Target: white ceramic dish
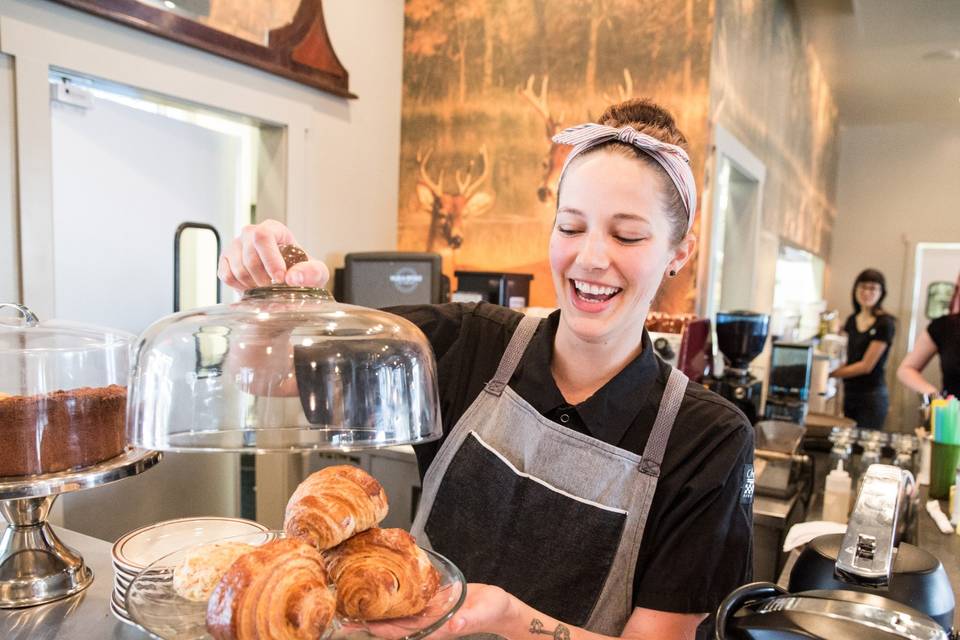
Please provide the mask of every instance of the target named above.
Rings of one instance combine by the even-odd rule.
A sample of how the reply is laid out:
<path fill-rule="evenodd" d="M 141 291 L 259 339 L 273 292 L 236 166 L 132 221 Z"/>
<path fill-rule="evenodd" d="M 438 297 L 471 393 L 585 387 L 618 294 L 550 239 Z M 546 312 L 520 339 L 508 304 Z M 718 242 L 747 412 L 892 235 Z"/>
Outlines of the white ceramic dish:
<path fill-rule="evenodd" d="M 112 591 L 111 596 L 111 606 L 115 608 L 118 612 L 124 615 L 129 618 L 130 617 L 124 604 L 125 598 L 121 597 L 118 593 Z"/>
<path fill-rule="evenodd" d="M 121 574 L 129 574 L 131 580 L 141 571 L 159 559 L 183 548 L 236 536 L 254 534 L 266 531 L 267 528 L 253 521 L 235 518 L 211 517 L 194 517 L 167 521 L 149 525 L 126 534 L 116 541 L 112 550 L 114 567 Z"/>

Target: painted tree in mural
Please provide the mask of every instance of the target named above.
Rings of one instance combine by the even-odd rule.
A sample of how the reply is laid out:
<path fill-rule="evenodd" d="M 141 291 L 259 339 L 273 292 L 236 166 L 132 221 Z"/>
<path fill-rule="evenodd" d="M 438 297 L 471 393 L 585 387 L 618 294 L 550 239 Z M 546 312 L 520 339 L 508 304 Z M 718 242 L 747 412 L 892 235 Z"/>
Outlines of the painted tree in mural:
<path fill-rule="evenodd" d="M 406 0 L 405 44 L 399 227 L 399 248 L 422 251 L 432 242 L 437 249 L 435 199 L 426 199 L 421 159 L 431 149 L 427 174 L 439 188 L 439 176 L 481 172 L 479 150 L 485 148 L 483 184 L 474 185 L 471 197 L 485 206 L 473 208 L 472 216 L 460 218 L 458 242 L 441 247 L 445 253 L 445 270 L 477 268 L 534 273 L 533 302 L 551 306 L 554 300 L 545 252 L 555 209 L 556 180 L 568 149 L 551 143 L 550 136 L 567 126 L 598 117 L 608 103 L 633 95 L 652 97 L 672 110 L 691 141 L 695 167 L 701 175 L 706 125 L 712 0 Z M 451 181 L 439 191 L 441 196 L 467 196 Z M 685 296 L 664 306 L 684 311 L 692 306 Z"/>

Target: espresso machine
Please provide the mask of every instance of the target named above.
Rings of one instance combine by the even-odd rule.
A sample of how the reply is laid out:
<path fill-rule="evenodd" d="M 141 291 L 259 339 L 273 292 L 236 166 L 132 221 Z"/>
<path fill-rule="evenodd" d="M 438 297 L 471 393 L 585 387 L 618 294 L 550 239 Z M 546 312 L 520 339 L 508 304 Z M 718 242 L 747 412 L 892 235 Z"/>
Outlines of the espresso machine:
<path fill-rule="evenodd" d="M 724 357 L 725 366 L 720 376 L 707 379 L 706 386 L 739 407 L 753 424 L 760 418 L 760 407 L 762 391 L 762 381 L 751 374 L 749 370 L 750 363 L 762 352 L 768 335 L 769 323 L 769 315 L 745 311 L 716 313 L 716 329 L 717 347 Z"/>
<path fill-rule="evenodd" d="M 730 594 L 720 606 L 717 613 L 716 640 L 804 640 L 844 638 L 867 640 L 919 639 L 930 640 L 952 639 L 955 596 L 943 565 L 932 553 L 906 542 L 914 530 L 919 493 L 911 472 L 894 466 L 874 463 L 866 473 L 845 533 L 820 536 L 810 542 L 796 560 L 791 571 L 787 590 L 769 582 L 756 582 L 739 588 Z"/>

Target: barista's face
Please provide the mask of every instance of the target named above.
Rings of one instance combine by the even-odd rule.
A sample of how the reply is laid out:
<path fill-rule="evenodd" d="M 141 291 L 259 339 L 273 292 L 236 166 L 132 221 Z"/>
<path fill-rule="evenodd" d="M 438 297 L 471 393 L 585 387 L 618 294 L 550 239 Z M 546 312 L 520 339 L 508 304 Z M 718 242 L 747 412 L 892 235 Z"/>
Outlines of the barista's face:
<path fill-rule="evenodd" d="M 551 235 L 549 252 L 553 279 L 561 314 L 561 331 L 569 331 L 582 341 L 607 344 L 615 340 L 633 349 L 639 344 L 650 303 L 667 271 L 680 268 L 692 246 L 670 247 L 671 223 L 662 209 L 658 176 L 640 161 L 601 151 L 590 155 L 569 168 L 564 178 L 558 204 L 557 218 Z"/>
<path fill-rule="evenodd" d="M 855 293 L 857 301 L 864 309 L 871 309 L 876 306 L 883 292 L 882 284 L 874 282 L 858 282 L 855 288 Z"/>

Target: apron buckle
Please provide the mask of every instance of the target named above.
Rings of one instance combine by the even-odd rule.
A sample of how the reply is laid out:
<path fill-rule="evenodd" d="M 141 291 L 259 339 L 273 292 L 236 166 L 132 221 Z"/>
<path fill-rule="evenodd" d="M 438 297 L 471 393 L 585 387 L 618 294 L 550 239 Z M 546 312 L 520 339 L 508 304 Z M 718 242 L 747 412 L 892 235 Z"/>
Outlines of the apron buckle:
<path fill-rule="evenodd" d="M 659 477 L 661 467 L 659 463 L 653 460 L 643 458 L 640 463 L 639 468 L 642 473 L 654 477 Z"/>
<path fill-rule="evenodd" d="M 500 396 L 503 392 L 506 386 L 506 383 L 496 380 L 491 380 L 486 384 L 484 388 L 486 392 L 490 393 L 496 396 Z"/>

